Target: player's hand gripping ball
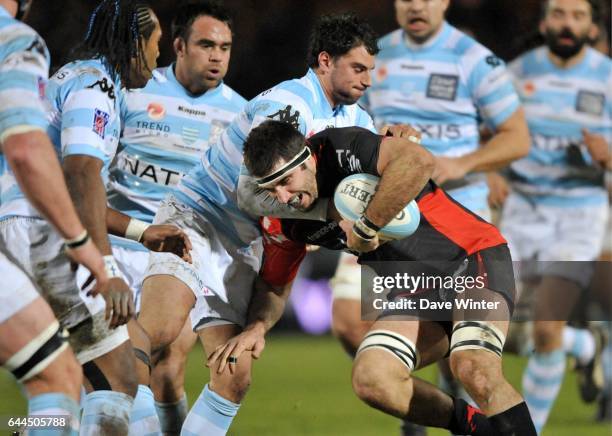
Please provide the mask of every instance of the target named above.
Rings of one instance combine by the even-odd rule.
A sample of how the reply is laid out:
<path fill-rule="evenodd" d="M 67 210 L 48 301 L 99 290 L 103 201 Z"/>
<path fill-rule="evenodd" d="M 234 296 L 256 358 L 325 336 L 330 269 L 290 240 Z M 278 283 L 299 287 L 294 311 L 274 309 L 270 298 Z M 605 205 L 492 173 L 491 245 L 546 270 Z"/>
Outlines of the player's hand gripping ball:
<path fill-rule="evenodd" d="M 363 173 L 349 176 L 343 179 L 337 187 L 334 196 L 334 203 L 338 212 L 345 220 L 356 221 L 364 212 L 376 191 L 380 178 L 373 175 Z M 390 240 L 402 239 L 414 233 L 418 227 L 420 220 L 420 212 L 416 202 L 412 199 L 398 215 L 378 232 L 379 238 Z"/>

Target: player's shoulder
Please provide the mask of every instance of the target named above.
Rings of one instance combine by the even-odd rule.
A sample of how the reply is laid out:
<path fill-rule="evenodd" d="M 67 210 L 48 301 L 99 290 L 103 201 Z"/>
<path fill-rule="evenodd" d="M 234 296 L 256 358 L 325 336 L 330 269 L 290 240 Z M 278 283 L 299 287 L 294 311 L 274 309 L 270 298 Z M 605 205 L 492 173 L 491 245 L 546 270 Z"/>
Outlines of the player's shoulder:
<path fill-rule="evenodd" d="M 52 82 L 58 85 L 67 87 L 74 90 L 86 88 L 93 88 L 100 84 L 105 88 L 114 88 L 114 84 L 112 79 L 100 62 L 95 60 L 78 60 L 69 63 L 60 68 L 51 78 Z"/>
<path fill-rule="evenodd" d="M 28 54 L 34 57 L 42 56 L 48 65 L 49 61 L 49 51 L 42 37 L 33 29 L 29 26 L 19 21 L 9 17 L 0 17 L 0 53 L 2 58 L 6 58 L 13 54 L 17 53 Z"/>
<path fill-rule="evenodd" d="M 232 88 L 224 83 L 220 83 L 220 93 L 221 97 L 237 108 L 242 108 L 248 102 L 245 98 Z"/>
<path fill-rule="evenodd" d="M 378 42 L 378 46 L 381 51 L 396 47 L 402 45 L 403 37 L 403 29 L 399 28 L 379 38 Z"/>
<path fill-rule="evenodd" d="M 288 104 L 291 100 L 299 100 L 307 104 L 313 103 L 315 99 L 315 92 L 306 76 L 300 78 L 292 79 L 281 82 L 257 95 L 254 100 L 263 100 Z"/>
<path fill-rule="evenodd" d="M 596 50 L 588 46 L 587 51 L 588 56 L 587 60 L 589 67 L 596 71 L 597 75 L 601 76 L 602 80 L 606 81 L 610 81 L 612 78 L 612 59 Z"/>
<path fill-rule="evenodd" d="M 492 51 L 472 37 L 451 25 L 447 23 L 449 33 L 443 47 L 454 54 L 463 62 L 473 63 L 482 59 L 497 58 Z"/>

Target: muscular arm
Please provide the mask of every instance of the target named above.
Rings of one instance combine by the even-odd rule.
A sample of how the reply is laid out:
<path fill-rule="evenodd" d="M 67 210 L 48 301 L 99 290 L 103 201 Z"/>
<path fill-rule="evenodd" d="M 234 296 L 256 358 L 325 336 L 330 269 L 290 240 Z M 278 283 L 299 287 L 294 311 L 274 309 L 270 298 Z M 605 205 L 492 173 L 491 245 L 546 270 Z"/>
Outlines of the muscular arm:
<path fill-rule="evenodd" d="M 523 109 L 519 108 L 505 121 L 497 127 L 496 132 L 486 144 L 473 152 L 458 158 L 465 166 L 466 173 L 473 172 L 480 172 L 496 170 L 505 167 L 511 162 L 527 155 L 529 151 L 529 144 L 530 142 L 529 133 Z"/>
<path fill-rule="evenodd" d="M 63 238 L 72 239 L 78 236 L 84 230 L 70 198 L 57 156 L 46 134 L 41 131 L 33 131 L 25 133 L 9 135 L 2 145 L 2 150 L 23 192 L 33 205 L 58 231 Z"/>
<path fill-rule="evenodd" d="M 112 255 L 106 228 L 106 221 L 107 209 L 105 188 L 100 173 L 103 163 L 100 159 L 83 155 L 70 155 L 65 158 L 63 164 L 64 172 L 72 199 L 83 222 L 93 240 L 103 255 Z"/>
<path fill-rule="evenodd" d="M 258 276 L 254 284 L 254 291 L 249 308 L 247 320 L 248 320 L 245 330 L 253 329 L 258 331 L 262 336 L 266 333 L 278 322 L 284 311 L 286 303 L 290 293 L 293 281 L 281 287 L 276 287 L 268 284 Z"/>
<path fill-rule="evenodd" d="M 406 205 L 418 195 L 432 175 L 434 166 L 433 156 L 421 146 L 405 139 L 392 137 L 383 140 L 380 146 L 377 169 L 381 177 L 377 191 L 365 212 L 366 217 L 377 226 L 382 227 L 392 220 Z"/>
<path fill-rule="evenodd" d="M 109 207 L 108 206 L 106 216 L 106 224 L 108 233 L 117 236 L 124 237 L 131 218 L 129 216 Z"/>

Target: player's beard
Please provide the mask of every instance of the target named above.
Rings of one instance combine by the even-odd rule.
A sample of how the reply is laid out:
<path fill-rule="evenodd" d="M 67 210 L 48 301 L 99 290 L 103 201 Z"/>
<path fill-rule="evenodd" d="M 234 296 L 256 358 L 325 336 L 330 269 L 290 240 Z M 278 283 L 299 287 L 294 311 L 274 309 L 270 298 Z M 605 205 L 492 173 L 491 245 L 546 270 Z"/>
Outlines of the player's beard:
<path fill-rule="evenodd" d="M 301 190 L 299 194 L 294 195 L 288 205 L 293 208 L 302 212 L 306 212 L 312 209 L 314 206 L 318 197 L 318 190 L 314 174 L 307 169 L 306 171 L 313 175 L 311 179 L 310 177 L 305 181 L 305 185 L 303 190 Z M 301 199 L 304 194 L 306 194 L 310 197 L 311 201 L 309 205 L 304 207 L 301 203 Z"/>
<path fill-rule="evenodd" d="M 551 52 L 565 60 L 570 58 L 577 54 L 588 41 L 588 35 L 577 36 L 568 29 L 564 27 L 561 31 L 557 32 L 551 29 L 546 29 L 545 35 L 546 43 Z M 561 38 L 570 38 L 573 42 L 572 46 L 559 43 Z"/>

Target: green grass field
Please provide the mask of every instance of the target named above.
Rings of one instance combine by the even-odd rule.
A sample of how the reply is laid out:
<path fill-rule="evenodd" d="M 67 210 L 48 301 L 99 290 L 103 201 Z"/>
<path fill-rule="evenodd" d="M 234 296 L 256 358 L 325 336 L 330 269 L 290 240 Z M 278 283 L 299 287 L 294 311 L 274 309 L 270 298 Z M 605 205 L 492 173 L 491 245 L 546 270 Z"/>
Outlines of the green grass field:
<path fill-rule="evenodd" d="M 363 404 L 352 394 L 350 383 L 351 362 L 334 339 L 328 336 L 314 337 L 297 335 L 274 335 L 268 341 L 263 356 L 255 365 L 252 387 L 230 431 L 230 435 L 280 435 L 284 436 L 313 435 L 399 435 L 399 421 L 374 410 Z M 573 374 L 568 372 L 544 436 L 574 436 L 578 435 L 607 436 L 612 434 L 612 427 L 591 422 L 596 406 L 583 404 L 579 399 Z M 25 411 L 25 401 L 8 373 L 2 372 L 0 376 L 0 415 L 23 415 Z M 194 401 L 208 378 L 201 349 L 193 350 L 190 357 L 186 379 L 186 387 L 190 401 Z M 522 370 L 527 360 L 508 355 L 505 359 L 505 372 L 514 386 L 519 386 Z M 435 368 L 429 368 L 416 373 L 432 382 L 435 377 Z M 433 436 L 449 434 L 439 430 L 431 430 L 428 434 Z"/>

